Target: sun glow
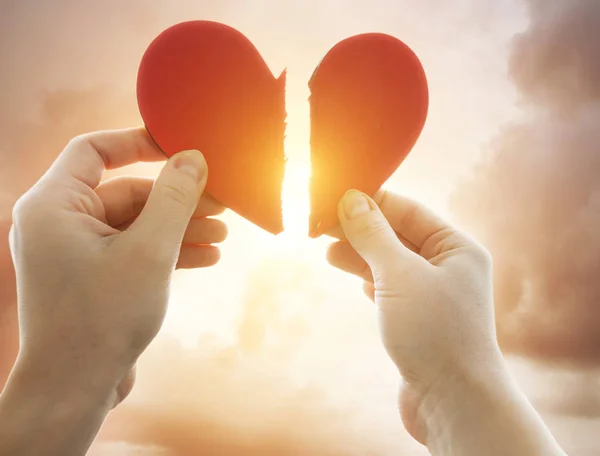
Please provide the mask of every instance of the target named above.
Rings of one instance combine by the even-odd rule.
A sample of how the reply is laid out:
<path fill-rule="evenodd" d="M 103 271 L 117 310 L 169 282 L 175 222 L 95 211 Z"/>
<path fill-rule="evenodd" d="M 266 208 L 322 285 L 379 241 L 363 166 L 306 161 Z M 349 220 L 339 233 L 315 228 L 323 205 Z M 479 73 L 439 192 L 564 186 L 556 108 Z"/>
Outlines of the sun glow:
<path fill-rule="evenodd" d="M 282 192 L 282 199 L 284 226 L 284 233 L 292 237 L 302 236 L 305 237 L 308 235 L 308 216 L 310 211 L 308 185 L 310 177 L 310 165 L 296 158 L 289 158 L 286 164 L 286 169 Z M 303 150 L 299 149 L 298 156 Z"/>
<path fill-rule="evenodd" d="M 288 83 L 287 98 L 287 113 L 288 111 L 285 147 L 287 161 L 282 189 L 282 203 L 283 209 L 284 231 L 280 236 L 285 243 L 295 245 L 308 238 L 308 220 L 310 209 L 309 196 L 310 162 L 310 139 L 308 89 L 304 84 L 298 87 Z M 297 100 L 306 100 L 301 103 Z"/>

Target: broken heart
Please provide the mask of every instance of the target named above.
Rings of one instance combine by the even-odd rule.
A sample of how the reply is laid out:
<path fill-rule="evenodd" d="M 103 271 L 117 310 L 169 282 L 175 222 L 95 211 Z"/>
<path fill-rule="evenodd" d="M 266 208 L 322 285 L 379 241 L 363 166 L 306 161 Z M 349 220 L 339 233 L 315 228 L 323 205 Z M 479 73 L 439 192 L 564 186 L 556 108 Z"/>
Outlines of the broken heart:
<path fill-rule="evenodd" d="M 285 96 L 285 72 L 276 79 L 253 44 L 240 32 L 223 24 L 207 21 L 192 21 L 178 24 L 162 32 L 149 46 L 142 59 L 138 73 L 137 92 L 139 108 L 147 130 L 164 153 L 170 156 L 182 150 L 197 149 L 203 152 L 209 167 L 208 192 L 224 205 L 255 224 L 274 234 L 282 232 L 281 188 L 284 174 Z M 311 122 L 310 237 L 317 237 L 337 225 L 337 203 L 346 190 L 353 188 L 373 195 L 401 164 L 415 144 L 424 126 L 428 108 L 428 88 L 425 74 L 419 59 L 407 45 L 390 35 L 369 32 L 343 40 L 328 51 L 309 81 Z"/>

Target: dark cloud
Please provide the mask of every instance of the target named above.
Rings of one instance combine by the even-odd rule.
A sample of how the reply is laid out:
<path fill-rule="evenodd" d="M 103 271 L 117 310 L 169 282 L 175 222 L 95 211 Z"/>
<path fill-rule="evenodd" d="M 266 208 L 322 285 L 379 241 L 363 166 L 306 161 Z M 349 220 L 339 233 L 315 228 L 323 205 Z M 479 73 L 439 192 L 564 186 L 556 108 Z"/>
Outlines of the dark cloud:
<path fill-rule="evenodd" d="M 523 109 L 522 120 L 506 127 L 492 143 L 491 150 L 469 180 L 459 187 L 453 198 L 453 206 L 460 219 L 489 247 L 495 258 L 495 286 L 499 336 L 503 349 L 539 358 L 600 364 L 600 229 L 600 3 L 594 0 L 562 1 L 530 0 L 529 4 L 531 19 L 529 29 L 514 39 L 509 67 L 512 79 L 518 88 Z"/>
<path fill-rule="evenodd" d="M 571 0 L 567 1 L 551 0 L 528 0 L 531 21 L 528 30 L 515 38 L 512 56 L 509 67 L 510 74 L 525 102 L 531 103 L 541 109 L 546 109 L 555 113 L 569 114 L 588 104 L 600 102 L 600 4 L 595 0 Z"/>

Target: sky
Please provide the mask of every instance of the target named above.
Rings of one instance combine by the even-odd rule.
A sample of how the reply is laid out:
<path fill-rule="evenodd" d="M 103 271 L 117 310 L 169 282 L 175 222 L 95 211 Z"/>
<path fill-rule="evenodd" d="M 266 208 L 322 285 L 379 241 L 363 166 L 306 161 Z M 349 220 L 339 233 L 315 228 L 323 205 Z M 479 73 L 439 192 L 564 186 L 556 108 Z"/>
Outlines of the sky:
<path fill-rule="evenodd" d="M 565 3 L 530 0 L 532 23 L 528 31 L 515 38 L 508 63 L 509 76 L 518 90 L 521 113 L 492 137 L 488 153 L 470 178 L 459 186 L 452 197 L 455 211 L 479 238 L 492 250 L 496 265 L 496 303 L 499 317 L 502 321 L 500 337 L 506 349 L 513 349 L 539 357 L 593 364 L 600 362 L 600 313 L 597 277 L 600 270 L 600 239 L 597 228 L 600 221 L 600 183 L 597 178 L 600 167 L 600 45 L 600 5 L 597 1 L 581 0 Z"/>
<path fill-rule="evenodd" d="M 360 282 L 328 267 L 324 261 L 327 239 L 306 239 L 309 162 L 308 80 L 319 60 L 336 42 L 354 34 L 372 31 L 390 33 L 406 42 L 420 56 L 430 84 L 430 113 L 419 143 L 385 187 L 421 200 L 476 236 L 494 254 L 498 332 L 514 374 L 572 456 L 598 454 L 600 446 L 592 441 L 600 428 L 600 354 L 598 297 L 600 190 L 594 176 L 600 164 L 598 125 L 600 110 L 600 4 L 594 0 L 427 0 L 191 1 L 68 1 L 0 0 L 0 229 L 5 240 L 13 201 L 37 180 L 71 137 L 87 131 L 140 125 L 135 98 L 136 70 L 145 48 L 162 29 L 186 19 L 218 20 L 239 29 L 254 42 L 275 75 L 288 68 L 286 151 L 289 161 L 283 196 L 286 233 L 274 238 L 231 213 L 224 214 L 231 236 L 223 246 L 221 264 L 208 270 L 177 272 L 164 330 L 140 361 L 138 383 L 131 397 L 110 417 L 90 455 L 164 455 L 203 454 L 420 455 L 425 451 L 403 432 L 396 408 L 397 374 L 380 345 L 372 305 L 361 295 Z M 9 252 L 5 241 L 0 243 L 0 376 L 8 369 L 15 350 L 15 292 Z M 155 176 L 160 165 L 142 165 L 121 172 Z"/>

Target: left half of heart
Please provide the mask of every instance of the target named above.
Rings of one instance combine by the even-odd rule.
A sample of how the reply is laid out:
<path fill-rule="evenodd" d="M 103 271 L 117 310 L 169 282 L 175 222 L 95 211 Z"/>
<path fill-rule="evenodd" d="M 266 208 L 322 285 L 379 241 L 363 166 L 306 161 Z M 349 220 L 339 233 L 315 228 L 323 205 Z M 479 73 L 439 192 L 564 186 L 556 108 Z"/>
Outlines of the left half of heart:
<path fill-rule="evenodd" d="M 283 229 L 281 193 L 285 164 L 284 142 L 286 123 L 285 96 L 285 71 L 276 79 L 255 47 L 241 32 L 223 24 L 207 21 L 191 21 L 178 24 L 164 31 L 150 44 L 143 57 L 138 71 L 137 94 L 139 109 L 147 131 L 167 157 L 184 150 L 197 149 L 203 153 L 209 166 L 209 177 L 206 191 L 222 204 L 268 232 L 278 235 Z"/>

